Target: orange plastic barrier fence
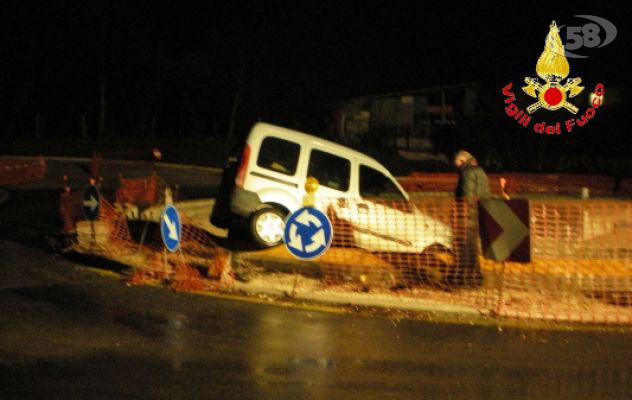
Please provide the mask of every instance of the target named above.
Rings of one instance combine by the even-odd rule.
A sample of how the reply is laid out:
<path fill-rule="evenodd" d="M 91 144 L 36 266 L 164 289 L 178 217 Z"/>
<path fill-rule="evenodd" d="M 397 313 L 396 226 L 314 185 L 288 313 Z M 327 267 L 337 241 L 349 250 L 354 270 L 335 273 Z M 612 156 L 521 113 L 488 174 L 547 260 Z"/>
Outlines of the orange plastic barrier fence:
<path fill-rule="evenodd" d="M 317 198 L 315 206 L 327 214 L 333 225 L 333 242 L 327 252 L 315 261 L 297 261 L 282 245 L 265 256 L 276 265 L 292 263 L 290 276 L 310 276 L 302 280 L 293 279 L 289 291 L 354 293 L 359 291 L 409 301 L 431 301 L 474 308 L 483 314 L 517 318 L 594 323 L 632 324 L 632 202 L 608 200 L 529 200 L 528 225 L 531 262 L 494 261 L 484 257 L 479 232 L 479 203 L 473 200 L 459 201 L 444 197 L 424 197 L 412 202 L 400 202 L 375 199 Z M 112 205 L 103 199 L 99 219 L 93 222 L 81 220 L 80 196 L 67 191 L 62 195 L 60 209 L 66 233 L 76 233 L 75 250 L 99 255 L 133 267 L 132 283 L 165 283 L 178 290 L 231 289 L 230 254 L 214 242 L 208 234 L 182 213 L 182 233 L 180 249 L 172 253 L 165 251 L 156 222 L 130 222 Z M 492 242 L 513 225 L 498 221 L 497 235 L 491 237 Z M 279 284 L 277 274 L 260 274 L 269 278 L 267 284 Z M 307 275 L 308 269 L 319 273 Z"/>
<path fill-rule="evenodd" d="M 116 193 L 116 200 L 120 203 L 130 203 L 138 205 L 152 205 L 157 204 L 163 201 L 164 190 L 167 186 L 165 181 L 156 174 L 153 174 L 145 178 L 119 178 L 120 185 Z"/>
<path fill-rule="evenodd" d="M 558 174 L 513 173 L 488 174 L 490 184 L 490 188 L 493 193 L 500 194 L 499 178 L 504 177 L 507 181 L 507 193 L 512 194 L 521 194 L 580 195 L 582 188 L 588 188 L 591 196 L 632 196 L 632 178 L 622 178 L 619 182 L 613 177 L 598 175 Z M 398 178 L 401 185 L 409 192 L 453 192 L 457 182 L 457 173 L 415 173 L 409 176 Z"/>
<path fill-rule="evenodd" d="M 531 262 L 525 263 L 495 261 L 484 258 L 480 243 L 476 202 L 457 202 L 443 198 L 427 198 L 411 204 L 384 201 L 321 199 L 318 206 L 327 212 L 334 227 L 334 240 L 330 251 L 319 260 L 326 281 L 331 284 L 355 282 L 357 285 L 402 296 L 429 299 L 475 307 L 486 313 L 515 317 L 592 322 L 632 323 L 632 202 L 614 201 L 530 201 L 530 234 Z"/>
<path fill-rule="evenodd" d="M 5 186 L 31 183 L 43 180 L 46 176 L 46 162 L 42 157 L 34 160 L 20 160 L 4 159 L 0 160 L 0 184 Z"/>
<path fill-rule="evenodd" d="M 168 283 L 171 288 L 178 290 L 198 290 L 218 288 L 226 277 L 224 273 L 227 272 L 229 257 L 227 252 L 216 244 L 205 231 L 194 225 L 186 216 L 180 213 L 181 217 L 182 230 L 179 249 L 172 253 L 168 252 L 162 243 L 158 230 L 154 229 L 153 237 L 148 238 L 144 244 L 137 244 L 138 248 L 142 248 L 148 259 L 141 265 L 136 265 L 136 270 L 130 281 L 135 284 L 150 283 Z"/>
<path fill-rule="evenodd" d="M 454 203 L 440 199 L 413 204 L 384 201 L 373 201 L 346 199 L 338 199 L 328 202 L 324 200 L 320 206 L 325 209 L 334 229 L 333 249 L 354 249 L 356 255 L 366 252 L 363 263 L 357 263 L 343 251 L 335 251 L 326 258 L 331 264 L 325 263 L 324 275 L 327 281 L 349 281 L 344 270 L 363 280 L 365 284 L 396 288 L 401 287 L 413 287 L 422 284 L 443 288 L 454 286 L 478 286 L 480 282 L 476 245 L 477 235 L 476 215 L 466 203 Z M 373 257 L 379 271 L 365 260 Z M 389 277 L 383 282 L 378 281 L 384 276 Z M 337 269 L 342 266 L 343 274 Z"/>
<path fill-rule="evenodd" d="M 154 164 L 142 159 L 134 163 L 133 169 L 125 161 L 104 159 L 100 154 L 95 153 L 92 158 L 90 169 L 90 177 L 96 181 L 101 181 L 104 179 L 110 184 L 116 184 L 115 202 L 121 205 L 131 204 L 143 208 L 153 205 L 159 204 L 164 202 L 164 191 L 167 187 L 167 183 L 156 173 Z"/>
<path fill-rule="evenodd" d="M 74 251 L 100 256 L 132 267 L 132 274 L 129 280 L 131 284 L 167 284 L 175 290 L 195 290 L 210 289 L 220 284 L 222 279 L 227 279 L 226 275 L 229 258 L 228 253 L 216 244 L 204 230 L 199 228 L 185 216 L 181 214 L 182 229 L 179 248 L 174 252 L 169 252 L 164 248 L 157 223 L 149 221 L 136 222 L 141 228 L 143 232 L 137 232 L 130 228 L 131 224 L 120 211 L 121 207 L 116 207 L 102 197 L 99 210 L 99 218 L 94 221 L 84 220 L 81 211 L 82 193 L 68 190 L 60 196 L 60 211 L 64 234 L 72 238 Z"/>

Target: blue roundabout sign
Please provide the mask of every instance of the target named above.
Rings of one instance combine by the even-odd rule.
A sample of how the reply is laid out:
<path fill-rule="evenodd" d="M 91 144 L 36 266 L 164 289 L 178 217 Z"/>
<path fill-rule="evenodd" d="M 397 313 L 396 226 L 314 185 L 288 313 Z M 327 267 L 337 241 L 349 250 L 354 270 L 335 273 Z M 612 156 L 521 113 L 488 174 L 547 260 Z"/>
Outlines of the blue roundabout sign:
<path fill-rule="evenodd" d="M 285 246 L 291 254 L 300 259 L 307 260 L 314 259 L 320 256 L 326 252 L 331 244 L 333 237 L 332 226 L 330 221 L 326 215 L 317 209 L 310 207 L 303 207 L 293 213 L 287 218 L 284 231 L 284 238 Z"/>

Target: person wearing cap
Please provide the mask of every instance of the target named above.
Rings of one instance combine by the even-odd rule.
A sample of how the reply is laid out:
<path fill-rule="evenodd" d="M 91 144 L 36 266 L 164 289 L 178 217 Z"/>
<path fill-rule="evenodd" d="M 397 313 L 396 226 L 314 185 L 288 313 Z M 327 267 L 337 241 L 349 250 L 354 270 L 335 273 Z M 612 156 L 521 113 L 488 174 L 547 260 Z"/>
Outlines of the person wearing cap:
<path fill-rule="evenodd" d="M 468 152 L 464 150 L 459 150 L 454 157 L 454 165 L 459 171 L 459 179 L 454 193 L 456 198 L 485 198 L 490 196 L 489 180 L 483 168 L 479 166 L 476 159 Z"/>
<path fill-rule="evenodd" d="M 457 286 L 478 287 L 482 284 L 483 280 L 478 258 L 478 252 L 479 245 L 476 204 L 472 202 L 478 199 L 490 197 L 489 180 L 483 168 L 479 166 L 473 155 L 464 150 L 459 150 L 454 157 L 454 165 L 459 171 L 458 182 L 454 191 L 456 201 L 453 217 L 453 226 L 455 234 L 455 262 L 457 269 L 454 275 L 454 282 Z"/>

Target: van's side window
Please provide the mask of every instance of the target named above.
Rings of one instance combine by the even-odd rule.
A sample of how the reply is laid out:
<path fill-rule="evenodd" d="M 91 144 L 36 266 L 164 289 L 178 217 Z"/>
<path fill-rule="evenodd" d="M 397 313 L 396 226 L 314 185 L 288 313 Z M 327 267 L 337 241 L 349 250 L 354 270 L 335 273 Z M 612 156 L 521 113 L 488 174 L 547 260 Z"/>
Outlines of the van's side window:
<path fill-rule="evenodd" d="M 257 163 L 258 166 L 289 175 L 294 175 L 296 170 L 300 153 L 300 145 L 296 143 L 274 137 L 267 137 L 263 139 L 259 152 Z"/>
<path fill-rule="evenodd" d="M 364 198 L 378 198 L 388 200 L 406 201 L 406 200 L 396 185 L 390 179 L 380 172 L 374 169 L 364 165 L 360 165 L 360 178 L 359 182 L 360 188 L 360 195 Z"/>
<path fill-rule="evenodd" d="M 345 192 L 349 189 L 350 175 L 350 160 L 329 153 L 314 149 L 311 152 L 308 172 L 308 176 L 313 176 L 319 181 L 320 185 L 328 187 L 337 190 Z"/>

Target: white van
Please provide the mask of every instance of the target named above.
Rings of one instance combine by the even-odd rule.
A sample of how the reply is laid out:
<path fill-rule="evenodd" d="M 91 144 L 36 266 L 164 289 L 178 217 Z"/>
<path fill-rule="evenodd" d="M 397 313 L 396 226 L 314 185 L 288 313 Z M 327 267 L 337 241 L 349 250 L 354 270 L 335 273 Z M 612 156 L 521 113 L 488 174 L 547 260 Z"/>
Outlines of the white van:
<path fill-rule="evenodd" d="M 222 228 L 233 228 L 236 223 L 242 222 L 252 239 L 260 245 L 269 247 L 281 244 L 286 216 L 301 207 L 305 192 L 304 186 L 307 177 L 315 177 L 320 185 L 316 193 L 320 208 L 326 208 L 323 204 L 331 206 L 337 217 L 357 228 L 354 232 L 355 245 L 370 251 L 420 253 L 430 246 L 437 245 L 450 249 L 452 238 L 451 229 L 439 221 L 421 213 L 412 205 L 406 209 L 396 209 L 385 204 L 384 200 L 408 204 L 409 196 L 387 169 L 371 157 L 349 148 L 305 133 L 265 123 L 256 123 L 249 133 L 240 158 L 225 168 L 219 193 L 211 218 L 213 224 Z"/>

